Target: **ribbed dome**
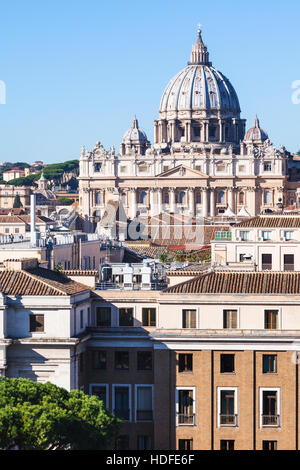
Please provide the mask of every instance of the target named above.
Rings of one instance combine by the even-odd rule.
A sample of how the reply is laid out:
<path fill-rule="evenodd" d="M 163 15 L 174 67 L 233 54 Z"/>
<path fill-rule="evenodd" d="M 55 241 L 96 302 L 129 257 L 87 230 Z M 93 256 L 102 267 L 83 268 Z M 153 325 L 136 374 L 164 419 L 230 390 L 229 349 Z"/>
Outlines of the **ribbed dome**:
<path fill-rule="evenodd" d="M 124 135 L 122 141 L 122 143 L 127 144 L 147 144 L 148 142 L 147 136 L 145 132 L 141 129 L 139 128 L 137 119 L 135 117 L 132 124 L 132 126 Z"/>
<path fill-rule="evenodd" d="M 200 65 L 189 65 L 178 73 L 168 84 L 164 92 L 160 105 L 160 112 L 188 110 L 194 111 L 201 110 L 215 110 L 230 111 L 234 113 L 240 113 L 240 108 L 237 95 L 233 87 L 227 78 L 220 72 L 210 65 L 198 64 Z"/>
<path fill-rule="evenodd" d="M 180 71 L 169 83 L 164 91 L 160 105 L 160 112 L 166 112 L 210 110 L 217 110 L 239 114 L 240 108 L 237 95 L 233 87 L 227 78 L 223 74 L 213 67 L 209 59 L 209 54 L 202 40 L 201 34 L 201 30 L 198 30 L 198 36 L 196 44 L 192 46 L 191 59 L 187 67 Z"/>
<path fill-rule="evenodd" d="M 254 120 L 254 122 L 253 127 L 248 130 L 245 136 L 244 140 L 249 142 L 256 141 L 264 141 L 268 139 L 268 135 L 260 126 L 258 117 L 256 116 Z"/>

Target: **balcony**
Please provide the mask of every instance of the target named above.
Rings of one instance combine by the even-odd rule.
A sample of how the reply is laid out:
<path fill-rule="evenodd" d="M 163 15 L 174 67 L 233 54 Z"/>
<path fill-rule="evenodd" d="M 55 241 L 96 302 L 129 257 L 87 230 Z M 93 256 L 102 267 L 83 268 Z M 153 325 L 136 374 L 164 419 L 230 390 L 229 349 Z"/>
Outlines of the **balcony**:
<path fill-rule="evenodd" d="M 129 421 L 129 416 L 130 410 L 124 409 L 114 409 L 114 415 L 119 418 L 125 421 Z"/>
<path fill-rule="evenodd" d="M 284 264 L 284 271 L 294 271 L 294 264 Z"/>
<path fill-rule="evenodd" d="M 220 414 L 220 426 L 237 426 L 238 416 L 237 414 L 230 415 L 228 414 Z"/>
<path fill-rule="evenodd" d="M 139 421 L 152 421 L 153 419 L 153 411 L 151 410 L 137 410 L 136 413 L 136 420 Z"/>
<path fill-rule="evenodd" d="M 262 415 L 262 426 L 265 427 L 279 427 L 280 425 L 280 415 Z"/>
<path fill-rule="evenodd" d="M 225 241 L 231 241 L 232 239 L 232 233 L 227 231 L 224 231 L 220 232 L 215 232 L 215 240 L 220 241 L 220 240 Z"/>
<path fill-rule="evenodd" d="M 194 425 L 195 423 L 195 414 L 178 413 L 177 416 L 177 424 L 180 425 Z"/>
<path fill-rule="evenodd" d="M 271 271 L 272 269 L 272 264 L 266 263 L 264 264 L 262 264 L 262 271 Z"/>

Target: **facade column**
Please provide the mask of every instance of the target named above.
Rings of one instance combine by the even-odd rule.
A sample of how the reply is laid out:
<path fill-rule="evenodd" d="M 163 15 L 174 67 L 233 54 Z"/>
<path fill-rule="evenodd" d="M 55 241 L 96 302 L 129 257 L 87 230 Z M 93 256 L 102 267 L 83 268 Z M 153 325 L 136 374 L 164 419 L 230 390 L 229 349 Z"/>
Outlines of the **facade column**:
<path fill-rule="evenodd" d="M 195 209 L 194 192 L 194 188 L 189 188 L 189 211 L 192 216 L 196 215 L 195 214 Z"/>
<path fill-rule="evenodd" d="M 162 189 L 158 189 L 157 195 L 158 201 L 158 214 L 162 213 Z"/>
<path fill-rule="evenodd" d="M 211 191 L 210 194 L 210 216 L 213 217 L 215 216 L 215 197 L 214 188 L 211 188 L 210 191 Z"/>
<path fill-rule="evenodd" d="M 150 191 L 150 216 L 154 216 L 156 211 L 155 210 L 154 193 L 154 189 L 151 188 Z"/>
<path fill-rule="evenodd" d="M 207 217 L 207 190 L 205 187 L 202 191 L 202 215 L 203 217 Z"/>
<path fill-rule="evenodd" d="M 175 213 L 175 190 L 176 189 L 172 188 L 170 190 L 170 212 Z"/>
<path fill-rule="evenodd" d="M 228 191 L 228 205 L 233 211 L 233 192 L 231 188 Z"/>
<path fill-rule="evenodd" d="M 136 189 L 131 189 L 131 219 L 134 219 L 136 217 L 137 209 L 137 200 Z"/>

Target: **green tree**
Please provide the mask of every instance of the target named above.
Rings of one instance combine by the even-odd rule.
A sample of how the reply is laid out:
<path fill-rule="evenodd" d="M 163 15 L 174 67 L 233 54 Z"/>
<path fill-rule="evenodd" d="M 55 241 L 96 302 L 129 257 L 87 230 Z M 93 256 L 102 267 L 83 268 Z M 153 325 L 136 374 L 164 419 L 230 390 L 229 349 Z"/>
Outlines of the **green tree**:
<path fill-rule="evenodd" d="M 58 199 L 58 205 L 68 206 L 72 204 L 73 204 L 74 200 L 66 197 L 62 197 Z"/>
<path fill-rule="evenodd" d="M 21 378 L 2 378 L 0 382 L 0 448 L 6 450 L 16 448 L 24 450 L 103 450 L 109 447 L 118 434 L 121 421 L 106 410 L 101 400 L 95 396 L 89 396 L 78 390 L 68 391 L 49 382 L 44 384 Z"/>
<path fill-rule="evenodd" d="M 19 208 L 23 207 L 19 194 L 17 194 L 14 199 L 13 208 Z"/>

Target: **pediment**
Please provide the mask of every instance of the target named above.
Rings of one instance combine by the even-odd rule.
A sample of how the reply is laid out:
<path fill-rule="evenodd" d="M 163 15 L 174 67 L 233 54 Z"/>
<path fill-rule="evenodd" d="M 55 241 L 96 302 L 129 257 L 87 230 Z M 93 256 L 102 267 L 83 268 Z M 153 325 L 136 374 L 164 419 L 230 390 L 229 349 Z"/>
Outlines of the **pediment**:
<path fill-rule="evenodd" d="M 184 165 L 179 165 L 175 167 L 167 170 L 157 175 L 158 178 L 177 178 L 196 179 L 203 178 L 208 179 L 208 175 L 205 174 L 197 170 L 188 167 Z"/>

